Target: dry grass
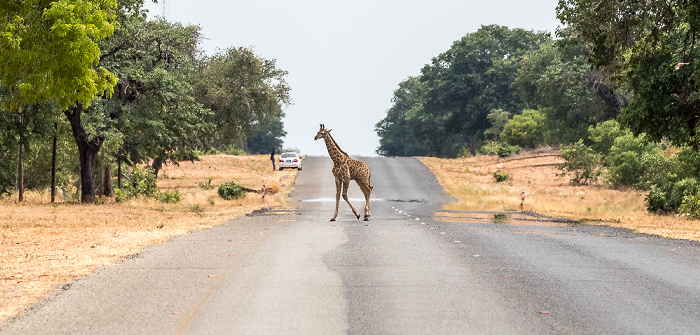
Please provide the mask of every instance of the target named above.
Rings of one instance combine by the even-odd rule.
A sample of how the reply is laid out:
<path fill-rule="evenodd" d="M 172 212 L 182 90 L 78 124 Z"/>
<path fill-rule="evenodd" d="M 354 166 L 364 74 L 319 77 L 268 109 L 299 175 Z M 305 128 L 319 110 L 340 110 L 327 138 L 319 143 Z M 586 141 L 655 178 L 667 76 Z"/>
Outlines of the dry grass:
<path fill-rule="evenodd" d="M 27 192 L 23 204 L 16 204 L 14 199 L 0 198 L 0 321 L 17 314 L 60 284 L 90 273 L 97 267 L 139 252 L 145 245 L 165 242 L 169 237 L 222 224 L 229 219 L 245 215 L 261 208 L 287 206 L 286 197 L 293 187 L 296 170 L 273 171 L 268 156 L 241 156 L 216 155 L 203 157 L 197 162 L 184 162 L 177 166 L 167 166 L 159 176 L 158 185 L 161 190 L 180 190 L 181 202 L 177 204 L 164 204 L 151 199 L 138 199 L 116 204 L 112 200 L 102 205 L 85 205 L 59 201 L 56 205 L 47 204 L 49 197 L 48 193 Z M 263 184 L 279 185 L 280 193 L 267 195 L 264 200 L 257 194 L 250 193 L 244 198 L 228 202 L 219 197 L 216 189 L 204 190 L 199 186 L 199 182 L 207 182 L 210 177 L 212 185 L 217 186 L 226 181 L 233 181 L 249 188 L 260 189 Z"/>
<path fill-rule="evenodd" d="M 429 166 L 448 193 L 459 200 L 455 203 L 447 204 L 444 209 L 463 210 L 487 210 L 498 211 L 519 209 L 521 192 L 525 192 L 524 210 L 560 217 L 564 217 L 632 229 L 638 232 L 656 234 L 664 237 L 700 240 L 700 222 L 669 216 L 661 216 L 648 213 L 644 204 L 645 193 L 633 190 L 613 190 L 600 185 L 582 186 L 569 186 L 569 178 L 556 176 L 560 171 L 555 168 L 561 161 L 557 153 L 537 154 L 525 154 L 519 156 L 500 159 L 492 156 L 483 156 L 455 159 L 421 158 L 424 163 Z M 504 182 L 496 183 L 492 173 L 498 171 L 508 173 L 510 178 Z"/>

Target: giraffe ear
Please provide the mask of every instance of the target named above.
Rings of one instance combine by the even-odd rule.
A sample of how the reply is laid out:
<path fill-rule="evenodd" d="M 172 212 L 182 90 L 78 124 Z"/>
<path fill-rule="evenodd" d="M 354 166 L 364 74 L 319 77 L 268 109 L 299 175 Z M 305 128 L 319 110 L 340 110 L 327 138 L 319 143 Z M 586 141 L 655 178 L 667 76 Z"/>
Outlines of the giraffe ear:
<path fill-rule="evenodd" d="M 329 134 L 332 130 L 333 129 L 328 129 L 327 131 Z"/>

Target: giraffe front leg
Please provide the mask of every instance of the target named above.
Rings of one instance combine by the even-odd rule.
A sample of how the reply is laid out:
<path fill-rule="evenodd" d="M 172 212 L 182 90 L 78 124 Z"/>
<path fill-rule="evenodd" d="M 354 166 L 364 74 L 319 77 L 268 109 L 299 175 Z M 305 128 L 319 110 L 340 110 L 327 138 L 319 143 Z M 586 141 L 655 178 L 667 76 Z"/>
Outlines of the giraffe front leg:
<path fill-rule="evenodd" d="M 350 202 L 347 195 L 350 180 L 345 180 L 347 181 L 343 181 L 343 199 L 346 201 L 357 218 L 359 221 L 360 215 L 354 208 Z"/>
<path fill-rule="evenodd" d="M 335 178 L 336 186 L 336 198 L 335 211 L 334 216 L 329 220 L 332 221 L 336 221 L 336 218 L 338 214 L 339 202 L 340 197 L 341 193 L 341 182 L 339 178 L 337 177 Z"/>

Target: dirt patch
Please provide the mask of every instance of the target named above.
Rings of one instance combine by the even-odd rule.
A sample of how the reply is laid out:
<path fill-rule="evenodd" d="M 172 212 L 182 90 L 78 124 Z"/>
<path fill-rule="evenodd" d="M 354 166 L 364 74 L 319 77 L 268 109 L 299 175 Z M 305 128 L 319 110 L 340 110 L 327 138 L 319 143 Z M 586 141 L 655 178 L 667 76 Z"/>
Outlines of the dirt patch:
<path fill-rule="evenodd" d="M 158 184 L 161 190 L 178 190 L 182 196 L 179 204 L 164 204 L 151 199 L 136 199 L 123 203 L 107 202 L 101 205 L 82 205 L 60 199 L 56 205 L 48 204 L 49 196 L 47 192 L 28 192 L 23 204 L 15 204 L 16 199 L 0 198 L 0 322 L 17 314 L 59 285 L 88 274 L 98 267 L 137 253 L 145 246 L 166 241 L 170 237 L 211 227 L 264 208 L 281 208 L 290 207 L 286 200 L 293 187 L 296 170 L 273 171 L 268 156 L 245 156 L 214 155 L 201 157 L 201 161 L 189 162 L 166 166 L 159 175 Z M 219 198 L 216 188 L 203 190 L 199 183 L 216 186 L 230 180 L 253 189 L 261 189 L 265 183 L 278 185 L 280 193 L 266 195 L 265 199 L 254 193 L 249 193 L 242 199 L 230 201 Z"/>
<path fill-rule="evenodd" d="M 569 178 L 556 175 L 561 172 L 557 167 L 562 161 L 557 153 L 530 154 L 526 153 L 518 156 L 503 158 L 492 156 L 482 156 L 454 159 L 420 158 L 434 173 L 443 187 L 459 201 L 445 205 L 445 210 L 466 211 L 526 211 L 539 213 L 556 218 L 563 218 L 595 224 L 601 224 L 632 229 L 637 232 L 660 235 L 666 237 L 700 241 L 700 221 L 687 220 L 673 216 L 662 216 L 648 213 L 644 204 L 646 193 L 635 190 L 613 190 L 604 185 L 569 186 Z M 493 173 L 498 171 L 508 174 L 509 178 L 501 183 L 496 182 Z M 520 205 L 523 192 L 525 199 L 522 210 Z"/>

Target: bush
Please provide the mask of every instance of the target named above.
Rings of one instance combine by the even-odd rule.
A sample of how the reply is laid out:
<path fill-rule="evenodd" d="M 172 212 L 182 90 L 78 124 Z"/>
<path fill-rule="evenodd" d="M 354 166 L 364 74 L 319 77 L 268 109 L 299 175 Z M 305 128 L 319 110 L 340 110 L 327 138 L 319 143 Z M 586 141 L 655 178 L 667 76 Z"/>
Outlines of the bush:
<path fill-rule="evenodd" d="M 540 111 L 525 109 L 521 115 L 516 115 L 504 126 L 503 130 L 500 134 L 501 141 L 508 144 L 528 148 L 534 148 L 535 146 L 544 144 L 545 117 Z"/>
<path fill-rule="evenodd" d="M 121 189 L 115 189 L 114 192 L 116 202 L 124 201 L 138 196 L 153 197 L 158 194 L 158 190 L 156 182 L 156 177 L 153 169 L 149 167 L 142 169 L 135 167 L 131 174 L 132 175 L 126 175 L 126 180 Z"/>
<path fill-rule="evenodd" d="M 231 182 L 232 183 L 225 183 L 219 186 L 218 191 L 219 196 L 227 200 L 231 200 L 239 198 L 239 197 L 244 196 L 244 192 L 241 186 Z"/>
<path fill-rule="evenodd" d="M 507 157 L 515 154 L 519 154 L 522 150 L 521 146 L 513 145 L 509 145 L 496 141 L 487 141 L 481 148 L 480 150 L 482 154 L 491 155 L 497 155 L 500 157 Z"/>
<path fill-rule="evenodd" d="M 692 177 L 680 178 L 675 174 L 668 174 L 666 180 L 658 184 L 653 186 L 646 198 L 646 204 L 648 212 L 653 212 L 670 213 L 678 211 L 683 203 L 685 197 L 689 195 L 697 195 L 700 190 L 697 179 Z"/>
<path fill-rule="evenodd" d="M 507 157 L 512 155 L 516 155 L 521 153 L 522 149 L 520 146 L 514 145 L 504 145 L 506 144 L 499 146 L 497 149 L 497 153 L 499 157 Z"/>
<path fill-rule="evenodd" d="M 700 219 L 700 193 L 693 194 L 688 194 L 683 197 L 683 200 L 679 210 L 682 216 L 685 216 L 690 219 Z"/>
<path fill-rule="evenodd" d="M 506 173 L 499 171 L 497 171 L 492 174 L 496 181 L 497 182 L 502 182 L 508 179 L 509 177 L 510 176 Z"/>
<path fill-rule="evenodd" d="M 648 155 L 660 155 L 661 151 L 658 145 L 651 143 L 645 143 L 644 136 L 636 137 L 629 131 L 625 135 L 615 138 L 613 146 L 609 150 L 607 155 L 605 164 L 607 168 L 607 180 L 615 187 L 626 186 L 644 188 L 647 171 L 642 163 L 642 156 L 647 156 L 646 162 L 650 162 Z"/>
<path fill-rule="evenodd" d="M 199 187 L 204 190 L 210 190 L 215 188 L 215 186 L 211 184 L 212 180 L 212 178 L 209 178 L 207 181 L 199 182 Z"/>
<path fill-rule="evenodd" d="M 160 202 L 167 203 L 179 203 L 180 201 L 180 195 L 178 190 L 173 190 L 175 191 L 168 191 L 160 192 L 156 195 L 156 199 Z"/>
<path fill-rule="evenodd" d="M 559 165 L 558 169 L 564 171 L 559 176 L 571 175 L 570 185 L 585 185 L 591 182 L 595 182 L 600 174 L 601 154 L 597 153 L 591 148 L 585 145 L 581 139 L 579 141 L 563 148 L 561 155 L 565 162 Z"/>
<path fill-rule="evenodd" d="M 588 138 L 593 141 L 591 148 L 595 151 L 604 155 L 607 155 L 611 148 L 615 143 L 615 139 L 629 133 L 629 131 L 626 132 L 621 129 L 619 123 L 615 120 L 607 120 L 609 121 L 602 122 L 588 128 Z"/>

